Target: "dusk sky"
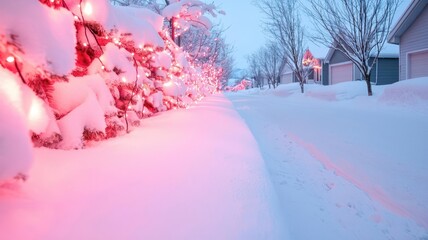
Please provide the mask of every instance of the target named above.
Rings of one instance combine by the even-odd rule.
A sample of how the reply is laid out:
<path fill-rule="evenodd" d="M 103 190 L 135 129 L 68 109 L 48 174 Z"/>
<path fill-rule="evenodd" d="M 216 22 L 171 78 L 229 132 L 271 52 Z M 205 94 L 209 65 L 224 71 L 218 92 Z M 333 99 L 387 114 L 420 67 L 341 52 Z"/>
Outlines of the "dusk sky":
<path fill-rule="evenodd" d="M 253 0 L 242 0 L 238 1 L 228 0 L 215 0 L 215 4 L 225 11 L 227 15 L 220 15 L 216 21 L 219 21 L 224 28 L 228 28 L 225 35 L 226 37 L 226 41 L 234 47 L 235 68 L 247 68 L 247 56 L 255 51 L 266 43 L 267 39 L 266 35 L 263 30 L 262 22 L 264 17 L 258 8 L 254 5 Z M 318 46 L 310 42 L 308 46 L 312 52 L 316 57 L 324 57 L 328 50 L 323 46 Z M 412 0 L 403 0 L 397 12 L 394 23 Z M 302 20 L 305 26 L 310 26 L 310 19 L 305 19 L 302 15 Z"/>

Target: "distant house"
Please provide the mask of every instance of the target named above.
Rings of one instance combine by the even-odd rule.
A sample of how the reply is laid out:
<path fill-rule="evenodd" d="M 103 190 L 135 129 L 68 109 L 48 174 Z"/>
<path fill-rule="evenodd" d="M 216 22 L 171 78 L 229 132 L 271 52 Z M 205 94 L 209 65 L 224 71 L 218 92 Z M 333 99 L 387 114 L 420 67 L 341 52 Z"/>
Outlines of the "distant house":
<path fill-rule="evenodd" d="M 388 42 L 394 44 L 398 44 L 399 46 L 400 61 L 399 66 L 399 80 L 428 76 L 428 0 L 413 0 L 399 20 L 393 28 L 388 37 Z"/>
<path fill-rule="evenodd" d="M 362 78 L 362 74 L 356 66 L 347 56 L 340 51 L 331 47 L 325 59 L 324 67 L 323 76 L 323 85 L 330 85 L 342 82 L 363 80 Z M 393 45 L 386 46 L 387 50 L 384 50 L 379 56 L 376 63 L 374 65 L 370 75 L 371 83 L 377 85 L 381 85 L 393 83 L 399 81 L 398 72 L 398 66 L 399 62 L 398 57 L 398 49 L 395 49 Z M 374 58 L 373 56 L 368 62 L 373 62 Z"/>
<path fill-rule="evenodd" d="M 280 84 L 285 84 L 290 83 L 298 81 L 297 80 L 295 75 L 291 69 L 288 64 L 284 63 L 281 68 L 280 80 Z"/>
<path fill-rule="evenodd" d="M 322 63 L 325 61 L 322 59 L 313 57 L 312 53 L 308 50 L 306 50 L 306 51 L 303 58 L 303 64 L 307 71 L 308 71 L 308 75 L 306 81 L 306 83 L 316 83 L 321 84 L 322 82 Z M 291 69 L 287 63 L 283 63 L 282 67 L 281 68 L 280 80 L 280 84 L 292 83 L 293 82 L 298 82 L 298 80 L 296 76 Z"/>

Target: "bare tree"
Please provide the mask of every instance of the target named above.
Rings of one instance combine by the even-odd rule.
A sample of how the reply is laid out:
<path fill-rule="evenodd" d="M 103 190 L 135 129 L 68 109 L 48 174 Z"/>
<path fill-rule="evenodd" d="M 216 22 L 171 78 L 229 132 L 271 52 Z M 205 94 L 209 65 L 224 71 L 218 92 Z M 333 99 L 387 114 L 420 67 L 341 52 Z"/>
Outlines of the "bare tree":
<path fill-rule="evenodd" d="M 251 54 L 247 59 L 249 67 L 248 73 L 250 75 L 254 82 L 253 81 L 253 86 L 261 89 L 264 85 L 264 79 L 260 62 L 262 58 L 261 54 L 261 50 L 260 50 L 255 53 Z"/>
<path fill-rule="evenodd" d="M 317 32 L 314 39 L 325 46 L 339 50 L 354 63 L 361 73 L 367 85 L 368 96 L 372 96 L 372 90 L 370 76 L 372 68 L 376 62 L 383 47 L 390 29 L 394 15 L 401 0 L 337 0 L 333 1 L 329 0 L 309 0 L 311 8 L 307 9 L 309 14 L 312 18 Z"/>
<path fill-rule="evenodd" d="M 267 46 L 262 48 L 261 51 L 261 55 L 259 61 L 263 74 L 266 77 L 269 88 L 273 87 L 274 88 L 278 87 L 280 74 L 282 60 L 283 60 L 280 49 L 277 43 L 272 42 L 267 45 Z"/>
<path fill-rule="evenodd" d="M 182 44 L 183 50 L 187 52 L 194 63 L 195 63 L 199 66 L 211 66 L 216 67 L 222 71 L 218 75 L 220 84 L 219 89 L 225 86 L 232 73 L 234 61 L 232 54 L 233 50 L 231 46 L 226 43 L 224 35 L 225 30 L 220 28 L 217 26 L 213 26 L 209 32 L 205 29 L 197 27 L 191 27 L 189 30 L 182 34 Z"/>
<path fill-rule="evenodd" d="M 304 40 L 305 36 L 301 22 L 299 10 L 299 6 L 295 0 L 261 0 L 256 2 L 257 5 L 267 17 L 267 19 L 264 23 L 265 29 L 272 38 L 275 41 L 279 44 L 286 62 L 295 75 L 300 84 L 302 94 L 304 91 L 304 85 L 306 77 L 305 75 L 309 71 L 305 71 L 303 64 L 303 56 L 306 48 L 304 45 Z"/>

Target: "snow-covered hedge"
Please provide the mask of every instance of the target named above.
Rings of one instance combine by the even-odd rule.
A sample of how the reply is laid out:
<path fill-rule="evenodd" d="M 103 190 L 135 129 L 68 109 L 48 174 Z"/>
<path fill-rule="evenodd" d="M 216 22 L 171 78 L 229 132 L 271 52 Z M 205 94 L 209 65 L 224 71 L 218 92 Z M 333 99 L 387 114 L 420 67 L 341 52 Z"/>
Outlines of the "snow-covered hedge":
<path fill-rule="evenodd" d="M 57 148 L 72 149 L 84 147 L 87 141 L 104 139 L 122 134 L 139 124 L 140 119 L 157 112 L 179 107 L 185 107 L 190 103 L 216 90 L 216 82 L 201 66 L 194 66 L 189 60 L 186 53 L 173 42 L 169 36 L 164 17 L 144 8 L 137 8 L 112 6 L 108 0 L 65 0 L 47 1 L 5 0 L 0 2 L 0 81 L 1 113 L 0 180 L 24 174 L 31 159 L 28 140 L 32 139 L 34 144 Z M 13 144 L 25 149 L 19 154 L 19 160 L 12 159 Z M 18 164 L 8 170 L 6 162 L 14 160 Z M 194 13 L 200 17 L 200 13 Z"/>
<path fill-rule="evenodd" d="M 38 111 L 43 110 L 42 106 L 43 102 L 36 98 L 28 88 L 19 82 L 13 74 L 0 69 L 0 117 L 1 121 L 0 126 L 0 186 L 7 180 L 14 178 L 20 178 L 25 179 L 32 160 L 32 146 L 30 137 L 27 130 L 38 131 L 46 126 L 47 121 L 42 115 L 38 115 Z"/>

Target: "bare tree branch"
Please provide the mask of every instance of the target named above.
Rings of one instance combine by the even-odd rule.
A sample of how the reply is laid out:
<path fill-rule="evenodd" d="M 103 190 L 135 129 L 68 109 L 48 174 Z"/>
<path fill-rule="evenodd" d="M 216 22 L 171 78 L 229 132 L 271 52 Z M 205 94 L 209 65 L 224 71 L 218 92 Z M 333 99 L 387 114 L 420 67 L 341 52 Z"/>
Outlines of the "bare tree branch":
<path fill-rule="evenodd" d="M 278 43 L 286 63 L 295 74 L 300 84 L 302 94 L 304 91 L 304 86 L 308 73 L 302 64 L 304 52 L 306 48 L 304 40 L 305 36 L 301 22 L 299 10 L 299 6 L 295 0 L 261 0 L 256 2 L 256 4 L 267 17 L 267 19 L 264 23 L 265 29 L 272 39 Z"/>
<path fill-rule="evenodd" d="M 372 95 L 370 76 L 371 71 L 379 56 L 384 45 L 394 17 L 397 8 L 401 0 L 337 0 L 333 1 L 329 0 L 308 0 L 311 6 L 305 10 L 312 18 L 317 33 L 313 37 L 314 40 L 328 47 L 340 51 L 353 62 L 362 74 L 367 86 L 369 96 Z"/>

